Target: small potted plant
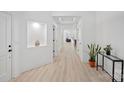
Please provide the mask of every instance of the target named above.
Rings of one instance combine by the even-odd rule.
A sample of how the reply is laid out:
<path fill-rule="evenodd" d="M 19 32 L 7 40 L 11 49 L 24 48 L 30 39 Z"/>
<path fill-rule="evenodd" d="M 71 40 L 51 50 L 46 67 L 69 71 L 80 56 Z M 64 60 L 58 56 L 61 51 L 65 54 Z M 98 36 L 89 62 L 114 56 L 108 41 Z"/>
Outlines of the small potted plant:
<path fill-rule="evenodd" d="M 112 51 L 111 45 L 107 45 L 104 49 L 106 53 L 106 55 L 111 55 L 111 49 Z"/>
<path fill-rule="evenodd" d="M 93 44 L 89 44 L 91 45 L 88 45 L 89 50 L 89 54 L 90 60 L 89 58 L 89 63 L 91 67 L 95 67 L 95 63 L 96 55 L 100 52 L 101 48 L 99 45 Z"/>

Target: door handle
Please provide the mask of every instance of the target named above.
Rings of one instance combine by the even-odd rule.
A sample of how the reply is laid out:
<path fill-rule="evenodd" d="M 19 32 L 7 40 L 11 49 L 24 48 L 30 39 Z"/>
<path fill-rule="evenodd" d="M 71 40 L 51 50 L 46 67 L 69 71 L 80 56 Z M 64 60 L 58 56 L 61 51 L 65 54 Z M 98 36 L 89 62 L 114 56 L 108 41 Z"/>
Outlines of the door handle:
<path fill-rule="evenodd" d="M 7 46 L 10 47 L 11 47 L 11 45 Z"/>
<path fill-rule="evenodd" d="M 9 49 L 8 52 L 12 52 L 12 49 Z"/>

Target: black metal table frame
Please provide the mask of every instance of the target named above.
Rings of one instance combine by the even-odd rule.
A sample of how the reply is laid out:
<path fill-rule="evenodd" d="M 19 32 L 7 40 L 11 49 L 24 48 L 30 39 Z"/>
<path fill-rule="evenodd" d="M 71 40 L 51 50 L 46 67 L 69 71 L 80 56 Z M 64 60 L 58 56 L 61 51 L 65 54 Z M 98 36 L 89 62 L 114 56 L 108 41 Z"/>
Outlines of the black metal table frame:
<path fill-rule="evenodd" d="M 111 55 L 113 57 L 117 59 L 118 60 L 114 60 L 112 59 L 108 56 L 104 54 L 100 53 L 97 54 L 96 67 L 97 72 L 98 71 L 98 67 L 100 67 L 101 67 L 103 71 L 104 71 L 112 77 L 112 82 L 117 81 L 115 78 L 115 62 L 121 62 L 121 81 L 119 82 L 123 82 L 123 73 L 124 61 L 121 59 L 115 56 Z M 106 58 L 112 61 L 113 62 L 112 65 L 112 75 L 109 74 L 104 68 L 104 58 Z M 100 66 L 98 60 L 98 56 L 99 54 L 102 55 L 102 65 Z"/>

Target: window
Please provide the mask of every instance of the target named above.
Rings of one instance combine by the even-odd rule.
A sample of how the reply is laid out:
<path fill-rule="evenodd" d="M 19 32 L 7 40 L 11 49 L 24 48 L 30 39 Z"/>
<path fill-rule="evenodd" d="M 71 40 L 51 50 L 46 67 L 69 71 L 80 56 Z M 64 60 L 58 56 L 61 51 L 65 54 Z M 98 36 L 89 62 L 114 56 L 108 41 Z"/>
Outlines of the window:
<path fill-rule="evenodd" d="M 47 44 L 47 25 L 42 23 L 30 21 L 28 21 L 27 24 L 27 46 L 28 48 L 33 47 L 46 46 Z"/>

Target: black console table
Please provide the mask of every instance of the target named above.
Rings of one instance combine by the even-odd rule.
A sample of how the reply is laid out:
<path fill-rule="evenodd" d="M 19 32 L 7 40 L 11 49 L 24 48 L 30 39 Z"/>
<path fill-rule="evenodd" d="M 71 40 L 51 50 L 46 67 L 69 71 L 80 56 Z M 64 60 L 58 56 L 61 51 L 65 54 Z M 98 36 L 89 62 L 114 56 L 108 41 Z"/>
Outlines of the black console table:
<path fill-rule="evenodd" d="M 123 73 L 124 61 L 121 59 L 115 56 L 111 55 L 107 55 L 104 53 L 98 53 L 97 56 L 96 66 L 96 70 L 98 70 L 98 67 L 101 67 L 103 71 L 107 72 L 108 73 L 104 68 L 104 58 L 106 58 L 112 61 L 112 75 L 108 74 L 112 77 L 112 82 L 117 81 L 117 79 L 116 81 L 114 74 L 115 76 L 115 62 L 121 62 L 121 81 L 119 82 L 123 82 Z M 98 59 L 98 55 L 102 55 L 102 65 L 99 65 Z"/>

